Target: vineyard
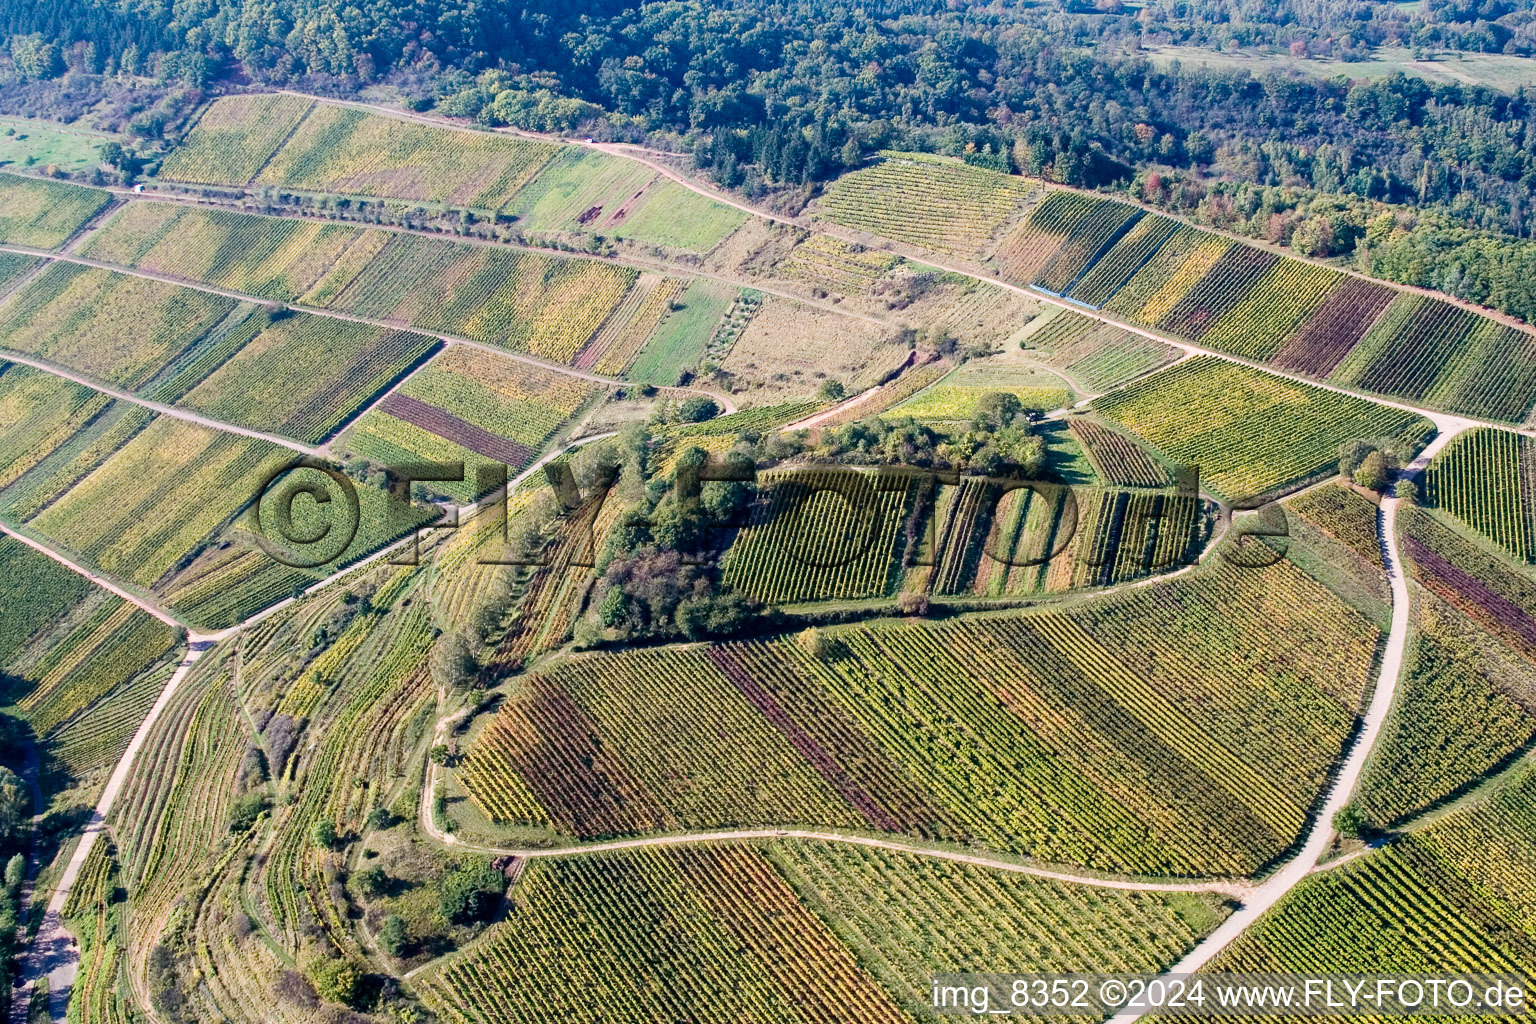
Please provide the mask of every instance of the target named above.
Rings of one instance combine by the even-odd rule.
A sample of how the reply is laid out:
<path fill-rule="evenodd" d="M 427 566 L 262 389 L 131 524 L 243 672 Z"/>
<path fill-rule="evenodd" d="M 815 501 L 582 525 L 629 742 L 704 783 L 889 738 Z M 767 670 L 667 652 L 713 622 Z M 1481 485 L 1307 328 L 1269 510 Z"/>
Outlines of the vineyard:
<path fill-rule="evenodd" d="M 845 174 L 828 185 L 817 203 L 817 213 L 836 223 L 875 235 L 967 257 L 988 246 L 992 237 L 1038 189 L 1024 181 L 944 159 L 918 154 L 889 154 L 877 164 Z"/>
<path fill-rule="evenodd" d="M 427 330 L 456 334 L 560 363 L 569 363 L 598 330 L 638 277 L 635 271 L 607 263 L 445 241 L 408 234 L 392 234 L 372 258 L 358 268 L 343 260 L 302 298 L 304 303 Z"/>
<path fill-rule="evenodd" d="M 573 361 L 576 368 L 614 376 L 623 376 L 664 317 L 670 313 L 686 287 L 686 282 L 642 272 L 621 303 L 613 309 L 600 329 Z"/>
<path fill-rule="evenodd" d="M 776 269 L 781 273 L 825 291 L 843 295 L 859 295 L 866 292 L 901 261 L 899 256 L 823 234 L 813 234 L 795 246 Z"/>
<path fill-rule="evenodd" d="M 1371 821 L 1390 826 L 1461 791 L 1524 750 L 1536 735 L 1536 669 L 1512 652 L 1489 639 L 1474 623 L 1433 597 L 1426 596 L 1418 611 L 1412 656 L 1374 760 L 1362 782 L 1357 804 Z"/>
<path fill-rule="evenodd" d="M 142 752 L 112 817 L 121 839 L 122 878 L 129 895 L 129 975 L 142 976 L 150 949 L 158 943 L 188 941 L 209 983 L 197 986 L 192 1005 L 208 1017 L 295 1021 L 302 1019 L 287 1002 L 273 1002 L 270 982 L 287 962 L 308 970 L 317 958 L 361 957 L 355 933 L 341 921 L 324 873 L 328 857 L 310 838 L 321 820 L 355 835 L 370 810 L 382 804 L 417 748 L 427 695 L 425 673 L 416 671 L 429 640 L 425 601 L 413 601 L 409 569 L 372 572 L 366 584 L 373 603 L 360 609 L 356 592 L 339 591 L 276 615 L 246 636 L 238 664 L 231 651 L 210 651 L 177 692 Z M 299 711 L 298 734 L 310 741 L 301 760 L 283 753 L 253 781 L 247 754 L 254 744 L 273 744 Z M 271 841 L 269 854 L 253 860 L 251 821 L 232 829 L 242 795 L 284 795 L 282 807 L 254 823 Z M 299 646 L 326 661 L 324 682 L 293 673 L 292 652 Z M 229 927 L 230 917 L 240 911 L 260 922 L 261 938 L 243 944 Z M 168 913 L 188 895 L 195 895 L 191 913 L 175 919 Z M 269 724 L 263 736 L 250 717 Z"/>
<path fill-rule="evenodd" d="M 542 675 L 505 705 L 474 746 L 459 777 L 483 811 L 495 821 L 585 838 L 685 827 L 840 824 L 953 841 L 969 839 L 1041 858 L 1127 871 L 1187 873 L 1248 872 L 1290 843 L 1350 729 L 1373 654 L 1375 629 L 1303 574 L 1283 563 L 1262 573 L 1235 571 L 1166 584 L 1078 612 L 928 626 L 908 625 L 839 630 L 833 656 L 816 660 L 789 640 L 580 657 Z M 1298 644 L 1294 650 L 1268 650 L 1252 626 L 1261 620 Z M 1250 742 L 1244 721 L 1271 720 L 1263 742 Z M 1272 676 L 1296 688 L 1284 694 L 1266 682 Z M 699 707 L 710 707 L 708 730 L 699 728 Z"/>
<path fill-rule="evenodd" d="M 763 474 L 760 478 L 760 497 L 749 524 L 738 533 L 725 559 L 725 582 L 732 587 L 767 604 L 887 596 L 898 582 L 905 541 L 904 526 L 915 513 L 919 478 L 908 474 L 878 478 L 871 473 L 813 470 Z"/>
<path fill-rule="evenodd" d="M 1373 580 L 1379 588 L 1385 575 L 1378 524 L 1379 510 L 1375 502 L 1346 486 L 1338 485 L 1313 488 L 1286 502 L 1285 509 L 1342 546 L 1341 560 L 1354 560 L 1361 574 Z"/>
<path fill-rule="evenodd" d="M 604 323 L 636 278 L 634 271 L 608 264 L 405 234 L 254 215 L 134 203 L 116 217 L 87 246 L 91 256 L 281 301 L 291 301 L 426 330 L 457 334 L 560 362 L 569 362 Z"/>
<path fill-rule="evenodd" d="M 288 461 L 291 453 L 262 441 L 218 432 L 164 416 L 152 422 L 28 523 L 64 548 L 108 572 L 146 587 L 155 583 L 207 537 L 234 517 L 254 496 L 267 473 Z"/>
<path fill-rule="evenodd" d="M 975 413 L 982 396 L 991 392 L 1002 392 L 1014 395 L 1024 409 L 1042 412 L 1063 408 L 1075 397 L 1058 376 L 1001 358 L 968 362 L 950 372 L 930 387 L 890 408 L 891 415 L 945 422 L 969 421 Z"/>
<path fill-rule="evenodd" d="M 375 251 L 383 241 L 362 229 L 304 220 L 269 217 L 175 204 L 133 202 L 121 209 L 88 239 L 80 253 L 93 259 L 167 275 L 277 301 L 289 301 L 304 294 L 334 266 Z"/>
<path fill-rule="evenodd" d="M 1527 986 L 1536 975 L 1536 946 L 1520 922 L 1530 920 L 1536 881 L 1529 853 L 1536 836 L 1532 774 L 1526 767 L 1516 782 L 1476 806 L 1460 811 L 1345 866 L 1308 879 L 1212 964 L 1215 969 L 1240 972 L 1291 971 L 1443 973 L 1490 972 L 1514 974 Z"/>
<path fill-rule="evenodd" d="M 1111 200 L 1057 189 L 1040 200 L 998 246 L 991 261 L 1007 279 L 1242 358 L 1467 415 L 1511 422 L 1522 422 L 1536 398 L 1536 339 L 1529 330 L 1510 326 L 1439 299 L 1404 293 L 1315 264 L 1280 256 Z M 899 206 L 903 186 L 889 163 L 846 176 L 827 190 L 831 196 L 844 181 L 866 208 L 881 209 L 867 193 L 880 190 Z M 876 233 L 940 250 L 970 253 L 975 247 L 954 247 L 868 214 L 843 221 Z M 1018 188 L 1008 176 L 993 175 L 993 189 Z M 970 175 L 989 176 L 990 172 L 967 168 Z"/>
<path fill-rule="evenodd" d="M 1050 365 L 1060 368 L 1089 391 L 1104 392 L 1118 388 L 1130 380 L 1179 359 L 1179 351 L 1171 346 L 1072 311 L 1066 310 L 1043 314 L 1019 343 L 1026 352 L 1036 353 Z"/>
<path fill-rule="evenodd" d="M 429 461 L 466 462 L 466 480 L 463 484 L 435 483 L 430 486 L 465 502 L 477 496 L 477 467 L 500 462 L 513 474 L 530 462 L 574 416 L 601 391 L 600 385 L 502 358 L 455 344 L 410 378 L 347 433 L 345 443 L 355 453 L 381 466 L 396 466 Z"/>
<path fill-rule="evenodd" d="M 1151 443 L 1170 463 L 1199 467 L 1203 483 L 1228 498 L 1239 499 L 1268 493 L 1330 470 L 1336 463 L 1341 443 L 1354 439 L 1393 439 L 1416 430 L 1421 422 L 1414 414 L 1204 356 L 1187 360 L 1093 403 L 1093 410 Z"/>
<path fill-rule="evenodd" d="M 112 200 L 109 193 L 53 180 L 0 173 L 0 242 L 40 249 L 54 249 L 60 246 L 97 215 Z"/>
<path fill-rule="evenodd" d="M 167 180 L 203 184 L 246 185 L 253 179 L 315 105 L 309 98 L 277 94 L 260 94 L 224 97 L 206 108 L 184 140 L 162 162 L 159 175 Z"/>
<path fill-rule="evenodd" d="M 1083 447 L 1099 476 L 1108 484 L 1124 487 L 1170 487 L 1173 482 L 1168 472 L 1133 441 L 1124 435 L 1083 418 L 1074 418 L 1069 421 L 1070 431 Z"/>
<path fill-rule="evenodd" d="M 940 595 L 1025 596 L 1109 585 L 1168 571 L 1193 561 L 1202 545 L 1205 524 L 1199 502 L 1188 495 L 1136 493 L 1085 488 L 1071 490 L 1056 484 L 1040 484 L 1015 489 L 984 479 L 964 479 L 958 488 L 946 488 L 940 495 L 934 519 L 935 565 L 930 574 L 915 568 L 910 581 Z"/>
<path fill-rule="evenodd" d="M 217 367 L 178 398 L 178 404 L 224 421 L 281 434 L 312 445 L 321 442 L 436 349 L 438 342 L 423 335 L 302 314 L 270 322 L 259 312 L 211 347 L 206 359 L 195 361 L 181 379 L 196 380 L 205 365 Z"/>
<path fill-rule="evenodd" d="M 38 357 L 105 382 L 131 388 L 142 386 L 179 354 L 236 309 L 234 300 L 161 282 L 68 263 L 56 263 L 0 304 L 0 347 Z"/>
<path fill-rule="evenodd" d="M 738 1020 L 843 1020 L 854 1006 L 861 1021 L 937 1020 L 927 979 L 937 972 L 994 970 L 1154 970 L 1167 965 L 1221 919 L 1222 910 L 1196 898 L 1093 890 L 880 851 L 787 841 L 761 845 L 715 845 L 535 861 L 517 883 L 510 917 L 472 948 L 439 962 L 418 977 L 428 1006 L 452 1024 L 597 1018 L 612 1012 L 636 1023 L 715 1018 Z M 652 969 L 673 980 L 665 986 L 645 983 Z"/>
<path fill-rule="evenodd" d="M 558 151 L 556 145 L 485 132 L 462 131 L 401 120 L 318 102 L 255 177 L 255 184 L 350 195 L 436 202 L 488 210 L 498 209 Z"/>
<path fill-rule="evenodd" d="M 99 393 L 23 365 L 0 361 L 0 489 L 7 487 L 33 468 L 103 410 L 110 401 Z"/>
<path fill-rule="evenodd" d="M 169 657 L 178 640 L 178 632 L 119 598 L 98 589 L 54 561 L 8 537 L 0 539 L 0 592 L 8 612 L 0 629 L 0 678 L 5 681 L 0 703 L 25 720 L 49 751 L 76 780 L 115 759 L 151 702 L 164 675 L 150 671 Z"/>
<path fill-rule="evenodd" d="M 1536 561 L 1536 480 L 1536 453 L 1529 438 L 1500 430 L 1475 428 L 1454 438 L 1429 466 L 1425 475 L 1426 497 L 1431 504 L 1442 509 L 1523 562 Z"/>
<path fill-rule="evenodd" d="M 1499 556 L 1483 550 L 1434 518 L 1430 513 L 1416 507 L 1400 517 L 1404 554 L 1418 581 L 1431 592 L 1527 659 L 1536 661 L 1536 583 Z"/>

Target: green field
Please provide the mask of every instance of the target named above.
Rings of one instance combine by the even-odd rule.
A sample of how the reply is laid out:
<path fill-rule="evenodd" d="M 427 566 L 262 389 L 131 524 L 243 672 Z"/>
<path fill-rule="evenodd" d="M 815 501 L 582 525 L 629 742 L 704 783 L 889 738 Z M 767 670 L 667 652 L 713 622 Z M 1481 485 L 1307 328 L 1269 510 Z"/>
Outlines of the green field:
<path fill-rule="evenodd" d="M 711 280 L 695 279 L 677 301 L 681 305 L 666 315 L 626 374 L 629 380 L 663 386 L 676 384 L 683 373 L 695 366 L 703 356 L 716 327 L 735 299 L 736 289 Z"/>
<path fill-rule="evenodd" d="M 591 149 L 569 146 L 564 148 L 503 207 L 503 212 L 515 216 L 526 231 L 585 231 L 609 234 L 608 221 L 654 179 L 655 172 L 639 163 L 611 157 Z"/>
<path fill-rule="evenodd" d="M 1480 85 L 1510 93 L 1536 85 L 1536 69 L 1529 58 L 1492 53 L 1463 52 L 1441 53 L 1425 60 L 1416 60 L 1409 49 L 1383 46 L 1369 53 L 1362 61 L 1343 61 L 1293 57 L 1288 54 L 1225 53 L 1200 47 L 1155 46 L 1149 48 L 1148 56 L 1154 63 L 1165 66 L 1176 60 L 1186 64 L 1247 71 L 1259 75 L 1275 70 L 1295 70 L 1324 78 L 1343 76 L 1350 79 L 1376 80 L 1400 73 L 1423 79 L 1432 84 Z"/>
<path fill-rule="evenodd" d="M 100 154 L 102 147 L 114 138 L 109 135 L 34 119 L 0 116 L 0 167 L 37 172 L 51 166 L 67 173 L 89 171 L 101 165 Z"/>
<path fill-rule="evenodd" d="M 650 186 L 637 208 L 622 220 L 614 223 L 610 230 L 615 237 L 695 252 L 708 252 L 746 220 L 746 214 L 701 195 L 669 180 L 659 180 Z"/>

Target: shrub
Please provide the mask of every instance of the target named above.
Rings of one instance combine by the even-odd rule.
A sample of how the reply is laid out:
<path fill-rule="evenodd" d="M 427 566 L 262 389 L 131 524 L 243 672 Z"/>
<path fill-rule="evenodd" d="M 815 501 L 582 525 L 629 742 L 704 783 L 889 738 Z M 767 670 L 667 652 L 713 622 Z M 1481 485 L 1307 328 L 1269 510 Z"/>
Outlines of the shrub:
<path fill-rule="evenodd" d="M 251 791 L 237 798 L 232 802 L 230 810 L 229 831 L 237 833 L 250 829 L 267 806 L 267 797 L 262 791 Z"/>
<path fill-rule="evenodd" d="M 358 891 L 367 897 L 376 898 L 386 893 L 389 887 L 389 878 L 382 868 L 375 866 L 364 869 L 357 873 L 356 878 Z"/>
<path fill-rule="evenodd" d="M 719 412 L 719 407 L 716 402 L 709 398 L 702 396 L 692 396 L 680 404 L 677 411 L 678 418 L 683 422 L 690 423 L 704 422 L 715 417 Z"/>
<path fill-rule="evenodd" d="M 381 950 L 388 955 L 398 957 L 405 951 L 408 945 L 408 938 L 404 921 L 399 915 L 389 915 L 382 924 L 377 934 L 377 941 Z"/>
<path fill-rule="evenodd" d="M 319 847 L 327 849 L 333 848 L 338 838 L 334 824 L 328 820 L 323 819 L 316 822 L 311 833 L 314 844 Z"/>
<path fill-rule="evenodd" d="M 489 918 L 498 907 L 505 887 L 505 878 L 485 860 L 460 866 L 447 874 L 442 884 L 441 897 L 441 909 L 443 917 L 453 923 L 462 924 Z"/>
<path fill-rule="evenodd" d="M 326 1001 L 352 1007 L 359 995 L 361 975 L 356 966 L 349 960 L 337 956 L 314 960 L 310 969 L 311 979 L 319 996 Z"/>
<path fill-rule="evenodd" d="M 1379 451 L 1371 451 L 1361 462 L 1354 474 L 1354 480 L 1357 485 L 1379 492 L 1386 486 L 1387 481 L 1388 465 L 1385 455 Z"/>

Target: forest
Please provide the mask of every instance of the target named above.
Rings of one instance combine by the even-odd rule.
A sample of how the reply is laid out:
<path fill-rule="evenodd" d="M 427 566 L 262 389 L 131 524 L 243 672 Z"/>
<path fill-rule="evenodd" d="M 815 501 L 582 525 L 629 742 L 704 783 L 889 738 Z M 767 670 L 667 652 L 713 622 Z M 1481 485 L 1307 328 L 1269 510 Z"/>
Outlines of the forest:
<path fill-rule="evenodd" d="M 344 97 L 383 83 L 412 106 L 499 125 L 637 141 L 691 151 L 697 168 L 752 198 L 801 195 L 884 149 L 927 150 L 1075 186 L 1122 189 L 1165 209 L 1408 283 L 1432 286 L 1530 318 L 1536 305 L 1525 292 L 1533 257 L 1523 241 L 1536 233 L 1536 130 L 1528 94 L 1398 75 L 1372 81 L 1349 78 L 1350 63 L 1380 46 L 1518 54 L 1536 53 L 1536 15 L 1529 0 L 1400 4 L 1303 0 L 1277 4 L 1154 1 L 1136 10 L 1112 1 L 954 7 L 931 0 L 888 0 L 854 8 L 812 0 L 707 4 L 678 0 L 637 6 L 480 0 L 459 6 L 416 0 L 335 7 L 306 0 L 222 0 L 176 6 L 53 0 L 0 7 L 0 31 L 9 39 L 0 74 L 12 88 L 0 112 L 56 117 L 123 100 L 109 83 L 152 76 L 170 96 L 146 110 L 142 84 L 123 114 L 137 133 L 153 140 L 192 105 L 176 99 L 245 80 Z M 1151 60 L 1145 47 L 1172 44 L 1333 58 L 1341 73 L 1328 79 L 1275 68 L 1261 73 Z M 1377 244 L 1361 251 L 1373 224 Z"/>

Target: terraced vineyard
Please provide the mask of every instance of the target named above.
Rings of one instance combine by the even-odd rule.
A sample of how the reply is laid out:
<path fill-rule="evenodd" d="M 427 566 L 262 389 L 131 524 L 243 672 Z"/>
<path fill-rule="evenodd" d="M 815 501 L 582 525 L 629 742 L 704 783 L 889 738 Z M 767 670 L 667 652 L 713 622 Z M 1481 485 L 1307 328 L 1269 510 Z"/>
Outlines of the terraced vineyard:
<path fill-rule="evenodd" d="M 84 257 L 167 275 L 277 301 L 290 301 L 305 294 L 321 277 L 338 265 L 351 265 L 374 254 L 388 239 L 358 228 L 290 218 L 265 217 L 229 211 L 176 204 L 133 202 L 114 214 L 99 230 L 93 232 L 80 251 Z"/>
<path fill-rule="evenodd" d="M 301 314 L 274 321 L 258 311 L 220 337 L 216 343 L 200 348 L 181 371 L 150 391 L 158 398 L 175 398 L 177 404 L 230 423 L 268 431 L 318 445 L 435 350 L 439 343 L 423 335 Z M 216 367 L 199 380 L 209 366 Z"/>
<path fill-rule="evenodd" d="M 204 184 L 245 185 L 253 179 L 314 106 L 314 100 L 279 93 L 224 97 L 204 110 L 186 139 L 161 164 L 160 175 L 168 180 Z"/>
<path fill-rule="evenodd" d="M 193 210 L 135 203 L 92 240 L 90 252 L 98 257 L 286 302 L 291 301 L 428 331 L 458 335 L 563 363 L 571 362 L 609 317 L 639 275 L 633 270 L 593 260 L 571 259 L 415 235 L 217 211 Z"/>
<path fill-rule="evenodd" d="M 461 132 L 287 96 L 257 96 L 220 98 L 205 112 L 183 146 L 160 170 L 166 180 L 235 185 L 253 183 L 314 191 L 432 201 L 485 209 L 498 209 L 556 153 L 556 146 L 487 133 Z"/>
<path fill-rule="evenodd" d="M 235 311 L 235 300 L 156 281 L 70 263 L 54 263 L 29 283 L 0 302 L 0 347 L 35 356 L 104 382 L 132 389 L 145 385 L 183 351 Z"/>
<path fill-rule="evenodd" d="M 0 707 L 0 859 L 0 943 L 16 953 L 13 1017 L 42 1015 L 41 966 L 79 967 L 65 1019 L 87 1024 L 353 1021 L 894 1022 L 943 1020 L 932 978 L 948 972 L 1165 972 L 1193 952 L 1204 969 L 1256 971 L 1505 971 L 1536 985 L 1536 457 L 1521 431 L 1536 403 L 1536 335 L 1522 326 L 1211 232 L 1099 192 L 982 170 L 1043 164 L 1047 179 L 1110 181 L 1135 137 L 1135 187 L 1158 193 L 1143 155 L 1168 151 L 1156 111 L 1106 106 L 1102 153 L 1001 104 L 967 128 L 986 76 L 962 82 L 930 143 L 965 158 L 858 150 L 934 119 L 917 102 L 953 49 L 912 12 L 881 24 L 924 47 L 910 70 L 879 47 L 848 66 L 862 112 L 802 133 L 730 127 L 767 96 L 688 71 L 692 93 L 647 94 L 694 39 L 659 36 L 640 58 L 595 15 L 547 40 L 591 64 L 584 86 L 505 58 L 502 30 L 543 40 L 556 23 L 485 29 L 483 11 L 416 24 L 423 49 L 378 67 L 352 51 L 374 15 L 346 9 L 319 24 L 230 25 L 173 56 L 59 47 L 67 78 L 27 83 L 14 100 L 95 104 L 66 129 L 123 181 L 147 166 L 181 202 L 0 173 L 0 294 Z M 701 565 L 679 467 L 703 452 L 756 478 L 703 491 L 699 513 L 745 512 Z M 1391 454 L 1381 495 L 1334 475 L 1361 440 Z M 311 82 L 332 49 L 327 80 L 358 103 L 245 91 L 253 81 Z M 1040 480 L 983 479 L 963 470 L 1028 446 Z M 1278 497 L 1284 536 L 1249 536 L 1233 507 Z M 910 115 L 875 123 L 867 76 L 913 93 Z M 1411 490 L 1399 469 L 1435 437 L 1431 416 L 1453 436 Z M 390 487 L 419 463 L 463 463 L 464 479 Z M 713 198 L 726 181 L 781 211 L 766 219 Z M 1320 227 L 1317 205 L 1270 219 L 1272 238 Z M 1197 212 L 1216 221 L 1256 196 L 1221 187 Z M 1002 426 L 978 413 L 1002 391 L 1031 414 Z M 284 34 L 313 53 L 285 70 L 262 56 Z M 1438 93 L 1413 130 L 1444 131 L 1454 96 Z M 741 410 L 693 423 L 688 392 Z M 120 159 L 93 124 L 132 118 Z M 37 897 L 14 937 L 4 921 L 25 884 Z M 111 833 L 75 843 L 98 799 Z M 1432 230 L 1400 213 L 1389 247 Z M 1239 936 L 1219 951 L 1198 945 L 1228 919 Z M 1056 85 L 1014 62 L 1041 105 Z M 209 94 L 170 85 L 194 77 L 206 48 Z M 24 38 L 10 47 L 18 75 L 39 55 Z M 481 126 L 556 124 L 567 138 Z M 570 469 L 578 495 L 530 466 Z M 96 82 L 139 99 L 95 103 Z M 498 469 L 525 475 L 500 502 Z M 1090 14 L 1036 11 L 1060 28 Z"/>
<path fill-rule="evenodd" d="M 266 442 L 224 433 L 166 417 L 158 417 L 29 521 L 29 525 L 62 547 L 111 574 L 146 587 L 153 585 L 201 542 L 230 521 L 258 492 L 258 486 L 269 473 L 289 461 L 292 453 Z M 166 509 L 185 510 L 181 515 L 166 516 Z"/>
<path fill-rule="evenodd" d="M 1165 458 L 1179 465 L 1199 466 L 1202 480 L 1221 495 L 1234 499 L 1260 495 L 1328 471 L 1336 464 L 1340 445 L 1347 440 L 1394 439 L 1411 434 L 1426 438 L 1427 423 L 1413 414 L 1205 356 L 1187 360 L 1093 403 L 1093 410 L 1151 443 Z"/>

